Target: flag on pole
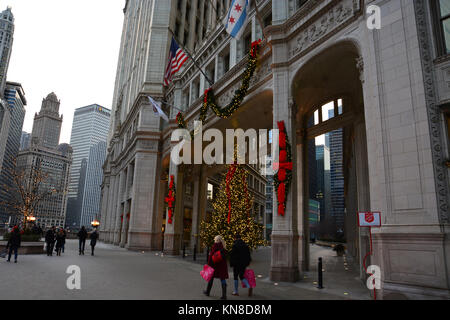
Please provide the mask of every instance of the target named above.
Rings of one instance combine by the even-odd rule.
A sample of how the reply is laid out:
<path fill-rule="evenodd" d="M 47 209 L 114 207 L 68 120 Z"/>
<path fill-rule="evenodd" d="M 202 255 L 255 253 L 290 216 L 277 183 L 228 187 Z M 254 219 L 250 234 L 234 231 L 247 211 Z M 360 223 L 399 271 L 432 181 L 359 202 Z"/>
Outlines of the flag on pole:
<path fill-rule="evenodd" d="M 165 74 L 164 79 L 164 83 L 167 87 L 172 81 L 173 77 L 174 74 L 178 72 L 186 61 L 187 61 L 188 57 L 185 52 L 181 49 L 173 37 L 172 38 L 171 46 L 169 54 L 168 63 Z"/>
<path fill-rule="evenodd" d="M 234 38 L 239 40 L 245 30 L 248 20 L 248 12 L 250 8 L 249 3 L 250 0 L 233 0 L 230 7 L 229 12 L 224 22 L 226 31 Z"/>
<path fill-rule="evenodd" d="M 160 105 L 153 99 L 149 96 L 148 97 L 148 98 L 153 107 L 155 114 L 161 117 L 166 121 L 169 122 L 169 118 L 168 117 L 163 111 Z"/>

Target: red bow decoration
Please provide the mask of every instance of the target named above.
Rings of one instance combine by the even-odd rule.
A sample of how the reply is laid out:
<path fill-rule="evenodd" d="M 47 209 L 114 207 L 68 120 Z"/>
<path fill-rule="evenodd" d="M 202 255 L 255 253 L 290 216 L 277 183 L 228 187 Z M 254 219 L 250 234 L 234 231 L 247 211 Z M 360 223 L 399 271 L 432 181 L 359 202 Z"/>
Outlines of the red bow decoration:
<path fill-rule="evenodd" d="M 260 44 L 262 41 L 263 40 L 259 39 L 256 41 L 252 42 L 251 47 L 251 53 L 252 57 L 256 58 L 256 53 L 259 48 Z"/>
<path fill-rule="evenodd" d="M 175 198 L 174 181 L 174 177 L 172 174 L 170 178 L 169 191 L 168 195 L 165 199 L 166 204 L 167 202 L 168 208 L 168 223 L 171 224 L 173 223 L 173 218 L 172 220 L 173 215 L 173 211 L 175 202 Z"/>
<path fill-rule="evenodd" d="M 279 159 L 279 163 L 274 163 L 273 166 L 275 171 L 278 171 L 277 175 L 276 175 L 278 183 L 277 189 L 278 211 L 278 215 L 284 216 L 285 214 L 287 197 L 286 192 L 289 183 L 288 178 L 288 171 L 293 171 L 293 164 L 290 158 L 288 151 L 288 142 L 286 130 L 284 121 L 279 121 L 281 122 L 277 122 L 280 133 L 279 134 L 279 142 L 280 148 Z"/>
<path fill-rule="evenodd" d="M 127 213 L 126 218 L 127 216 L 127 221 L 131 220 L 130 219 L 130 213 Z"/>
<path fill-rule="evenodd" d="M 213 89 L 209 88 L 205 90 L 204 95 L 204 103 L 207 103 L 208 96 L 209 92 Z"/>
<path fill-rule="evenodd" d="M 123 222 L 123 214 L 121 214 L 121 222 Z"/>

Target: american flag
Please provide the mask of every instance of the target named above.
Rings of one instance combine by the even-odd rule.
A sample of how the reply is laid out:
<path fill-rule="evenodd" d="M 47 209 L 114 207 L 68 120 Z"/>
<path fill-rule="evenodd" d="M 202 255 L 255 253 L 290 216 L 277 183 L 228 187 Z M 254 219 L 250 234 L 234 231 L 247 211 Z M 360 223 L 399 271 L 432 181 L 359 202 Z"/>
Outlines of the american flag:
<path fill-rule="evenodd" d="M 168 60 L 168 64 L 166 70 L 164 78 L 164 82 L 167 87 L 172 81 L 173 77 L 173 75 L 176 73 L 180 70 L 183 64 L 187 61 L 188 57 L 185 53 L 179 46 L 173 37 L 172 36 L 172 41 Z"/>

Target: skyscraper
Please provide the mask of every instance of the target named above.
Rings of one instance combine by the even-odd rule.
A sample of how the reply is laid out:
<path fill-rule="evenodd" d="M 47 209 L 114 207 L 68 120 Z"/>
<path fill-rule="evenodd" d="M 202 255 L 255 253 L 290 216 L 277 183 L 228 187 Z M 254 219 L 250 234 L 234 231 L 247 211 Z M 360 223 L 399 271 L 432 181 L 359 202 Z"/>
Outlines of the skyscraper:
<path fill-rule="evenodd" d="M 334 217 L 336 225 L 336 236 L 344 236 L 345 215 L 344 170 L 343 165 L 344 153 L 343 129 L 341 128 L 327 133 L 326 144 L 329 143 L 330 157 L 330 177 L 331 187 L 330 191 L 331 197 L 331 215 Z M 333 110 L 329 110 L 329 117 L 333 118 Z M 338 110 L 342 110 L 341 105 Z"/>
<path fill-rule="evenodd" d="M 54 149 L 58 147 L 59 142 L 63 116 L 59 114 L 60 101 L 58 100 L 56 95 L 52 92 L 43 100 L 42 105 L 40 112 L 35 114 L 35 115 L 32 133 L 32 139 L 33 143 L 46 148 Z"/>
<path fill-rule="evenodd" d="M 59 109 L 60 103 L 55 94 L 51 93 L 43 101 L 40 113 L 35 115 L 31 139 L 31 144 L 29 148 L 20 152 L 17 161 L 17 167 L 19 171 L 25 171 L 27 176 L 31 176 L 37 169 L 46 177 L 39 189 L 38 194 L 45 192 L 49 192 L 52 194 L 38 204 L 35 211 L 36 223 L 43 227 L 57 226 L 62 228 L 65 224 L 67 203 L 67 194 L 70 168 L 72 161 L 72 149 L 70 145 L 66 144 L 62 144 L 58 145 L 63 117 L 59 115 Z"/>
<path fill-rule="evenodd" d="M 14 25 L 14 17 L 11 11 L 11 7 L 9 7 L 1 13 L 0 18 L 0 91 L 0 95 L 3 95 L 4 89 L 6 84 L 7 74 L 12 48 L 13 43 Z"/>
<path fill-rule="evenodd" d="M 7 81 L 4 96 L 8 105 L 8 111 L 10 115 L 8 125 L 3 128 L 7 133 L 5 146 L 0 169 L 0 187 L 2 190 L 0 193 L 0 201 L 5 201 L 10 196 L 8 192 L 4 192 L 4 187 L 10 187 L 12 182 L 12 169 L 14 168 L 16 159 L 19 151 L 22 130 L 25 114 L 25 106 L 27 103 L 24 91 L 20 83 L 8 82 Z M 0 207 L 0 216 L 2 220 L 8 219 L 8 214 L 5 208 Z"/>
<path fill-rule="evenodd" d="M 31 134 L 23 131 L 22 132 L 20 143 L 20 151 L 25 150 L 29 148 L 31 143 Z"/>
<path fill-rule="evenodd" d="M 76 109 L 73 122 L 71 138 L 71 145 L 73 148 L 73 163 L 70 175 L 69 192 L 69 201 L 67 221 L 67 226 L 77 228 L 81 226 L 82 220 L 84 225 L 90 225 L 90 219 L 98 214 L 98 210 L 100 198 L 101 188 L 102 167 L 106 157 L 106 147 L 99 143 L 107 141 L 111 111 L 97 104 L 93 104 L 88 106 Z M 87 164 L 85 170 L 81 170 L 83 161 Z"/>

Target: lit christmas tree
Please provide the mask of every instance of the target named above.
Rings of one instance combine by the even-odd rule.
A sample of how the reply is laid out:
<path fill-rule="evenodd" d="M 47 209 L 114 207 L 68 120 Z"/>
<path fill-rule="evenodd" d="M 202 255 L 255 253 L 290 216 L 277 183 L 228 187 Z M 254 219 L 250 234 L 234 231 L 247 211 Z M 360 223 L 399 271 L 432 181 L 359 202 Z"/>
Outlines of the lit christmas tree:
<path fill-rule="evenodd" d="M 213 245 L 215 236 L 221 235 L 226 242 L 229 251 L 232 247 L 236 234 L 240 234 L 242 238 L 251 249 L 255 249 L 259 246 L 265 246 L 266 242 L 263 237 L 263 226 L 255 221 L 255 217 L 252 213 L 253 199 L 249 194 L 247 180 L 247 173 L 243 166 L 238 164 L 229 166 L 227 174 L 222 182 L 218 193 L 214 200 L 213 205 L 214 210 L 211 216 L 205 221 L 201 221 L 200 232 L 200 238 L 204 245 L 211 247 Z"/>

